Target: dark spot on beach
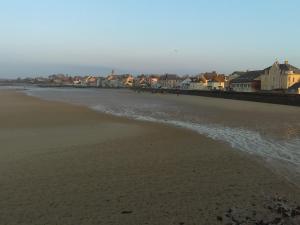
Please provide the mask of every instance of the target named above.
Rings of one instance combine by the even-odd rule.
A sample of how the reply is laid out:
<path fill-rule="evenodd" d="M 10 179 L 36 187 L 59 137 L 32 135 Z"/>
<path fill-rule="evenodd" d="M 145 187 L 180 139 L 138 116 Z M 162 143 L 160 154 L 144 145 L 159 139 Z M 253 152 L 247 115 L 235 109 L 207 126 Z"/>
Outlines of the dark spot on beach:
<path fill-rule="evenodd" d="M 122 211 L 122 214 L 131 214 L 133 212 L 131 211 Z"/>

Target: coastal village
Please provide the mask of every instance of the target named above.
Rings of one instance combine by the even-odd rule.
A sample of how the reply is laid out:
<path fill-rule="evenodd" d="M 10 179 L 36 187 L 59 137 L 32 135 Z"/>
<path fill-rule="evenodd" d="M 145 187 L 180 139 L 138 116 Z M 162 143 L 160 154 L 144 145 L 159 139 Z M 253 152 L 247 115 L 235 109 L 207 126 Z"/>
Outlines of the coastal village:
<path fill-rule="evenodd" d="M 210 91 L 221 91 L 244 92 L 270 92 L 283 93 L 300 94 L 300 69 L 292 65 L 287 61 L 281 63 L 275 60 L 274 64 L 264 69 L 252 71 L 236 71 L 229 75 L 221 74 L 215 71 L 203 73 L 193 76 L 186 75 L 184 76 L 179 76 L 175 74 L 162 74 L 164 75 L 153 74 L 147 75 L 143 74 L 136 76 L 129 74 L 124 74 L 118 75 L 113 71 L 105 77 L 89 75 L 90 76 L 73 76 L 62 74 L 58 74 L 52 75 L 47 78 L 41 77 L 34 78 L 18 79 L 17 81 L 21 83 L 29 83 L 44 86 L 64 86 L 87 87 L 112 88 L 140 88 L 163 89 L 193 90 Z"/>

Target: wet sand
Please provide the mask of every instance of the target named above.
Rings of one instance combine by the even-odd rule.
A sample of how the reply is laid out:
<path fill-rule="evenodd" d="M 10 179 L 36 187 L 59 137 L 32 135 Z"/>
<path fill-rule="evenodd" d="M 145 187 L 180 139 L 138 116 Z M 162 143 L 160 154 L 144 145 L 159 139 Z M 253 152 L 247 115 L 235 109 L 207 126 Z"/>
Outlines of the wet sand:
<path fill-rule="evenodd" d="M 10 91 L 0 91 L 0 219 L 1 223 L 10 225 L 19 224 L 115 224 L 158 224 L 220 224 L 217 218 L 230 208 L 252 209 L 262 213 L 266 212 L 264 206 L 266 199 L 278 195 L 290 201 L 300 202 L 300 193 L 299 189 L 273 173 L 252 157 L 235 150 L 223 143 L 214 141 L 190 131 L 153 123 L 134 121 L 98 113 L 83 107 L 41 100 Z"/>
<path fill-rule="evenodd" d="M 258 130 L 265 135 L 279 139 L 285 139 L 299 137 L 300 135 L 300 125 L 299 121 L 300 107 L 266 103 L 246 101 L 198 96 L 182 95 L 178 96 L 171 94 L 156 94 L 156 97 L 172 101 L 192 107 L 194 110 L 202 113 L 203 121 L 216 124 L 222 124 L 231 127 L 244 127 L 250 130 Z M 142 94 L 150 96 L 152 94 L 144 93 Z M 296 123 L 299 126 L 295 126 Z"/>

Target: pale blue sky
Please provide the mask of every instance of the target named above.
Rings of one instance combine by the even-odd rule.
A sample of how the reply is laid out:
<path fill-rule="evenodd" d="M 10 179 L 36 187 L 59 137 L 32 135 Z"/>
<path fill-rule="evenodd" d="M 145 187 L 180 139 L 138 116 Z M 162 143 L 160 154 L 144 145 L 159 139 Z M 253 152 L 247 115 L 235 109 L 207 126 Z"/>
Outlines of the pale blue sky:
<path fill-rule="evenodd" d="M 268 66 L 274 62 L 276 58 L 283 60 L 287 59 L 296 66 L 300 67 L 300 45 L 299 40 L 300 32 L 299 27 L 300 21 L 299 17 L 300 1 L 295 0 L 162 0 L 23 0 L 0 0 L 0 77 L 46 75 L 54 73 L 92 73 L 103 74 L 112 69 L 122 72 L 130 71 L 134 72 L 153 73 L 175 72 L 181 74 L 202 72 L 214 70 L 229 73 L 235 70 L 258 69 Z"/>

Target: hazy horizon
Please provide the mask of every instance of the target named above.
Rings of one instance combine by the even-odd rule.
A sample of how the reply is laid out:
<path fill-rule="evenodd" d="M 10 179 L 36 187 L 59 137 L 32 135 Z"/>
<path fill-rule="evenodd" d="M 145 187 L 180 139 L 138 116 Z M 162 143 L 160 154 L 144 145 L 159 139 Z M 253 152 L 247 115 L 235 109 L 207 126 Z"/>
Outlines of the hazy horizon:
<path fill-rule="evenodd" d="M 176 2 L 169 0 L 161 1 L 127 0 L 98 1 L 94 0 L 84 1 L 60 1 L 56 0 L 34 1 L 11 0 L 0 3 L 0 15 L 1 35 L 0 50 L 0 78 L 9 78 L 31 76 L 44 76 L 56 73 L 77 74 L 95 74 L 104 75 L 113 69 L 121 73 L 165 73 L 194 74 L 213 70 L 228 74 L 237 70 L 243 70 L 262 69 L 270 65 L 277 59 L 281 61 L 287 60 L 295 66 L 300 67 L 300 46 L 297 39 L 299 32 L 297 28 L 300 21 L 293 9 L 300 7 L 300 2 L 293 0 L 288 0 L 284 2 L 277 0 L 243 0 L 218 1 L 192 0 Z"/>

